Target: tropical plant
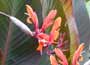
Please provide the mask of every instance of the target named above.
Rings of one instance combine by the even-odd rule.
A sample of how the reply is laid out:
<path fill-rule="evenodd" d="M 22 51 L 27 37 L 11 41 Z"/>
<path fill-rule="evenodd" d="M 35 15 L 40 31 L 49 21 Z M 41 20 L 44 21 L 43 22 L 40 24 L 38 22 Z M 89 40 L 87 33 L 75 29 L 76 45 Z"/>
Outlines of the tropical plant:
<path fill-rule="evenodd" d="M 79 39 L 79 33 L 77 29 L 79 28 L 76 25 L 75 21 L 78 21 L 78 19 L 75 14 L 75 19 L 73 16 L 73 10 L 75 10 L 74 13 L 76 12 L 75 8 L 76 8 L 75 2 L 77 2 L 78 1 L 70 0 L 66 1 L 58 0 L 37 0 L 39 1 L 33 0 L 28 1 L 30 0 L 25 1 L 21 0 L 0 0 L 0 12 L 1 10 L 0 14 L 2 14 L 0 17 L 0 42 L 0 58 L 2 65 L 14 65 L 12 64 L 19 65 L 46 65 L 46 64 L 50 65 L 50 61 L 51 63 L 53 65 L 58 65 L 58 63 L 64 65 L 75 65 L 79 64 L 78 62 L 81 56 L 84 45 L 85 44 L 81 44 L 79 47 L 80 40 Z M 32 6 L 27 5 L 25 4 L 29 4 Z M 88 15 L 87 18 L 84 18 L 88 20 Z M 27 21 L 28 22 L 23 22 L 23 21 Z M 83 38 L 81 37 L 80 37 L 81 40 Z M 81 18 L 79 19 L 81 19 L 80 21 L 83 19 Z M 83 2 L 82 5 L 84 5 Z M 87 43 L 86 47 L 88 45 Z M 40 53 L 37 52 L 40 51 Z M 35 25 L 30 25 L 33 24 Z M 86 44 L 86 39 L 85 42 Z M 73 61 L 71 62 L 72 59 Z M 25 7 L 26 5 L 26 9 Z M 67 9 L 68 7 L 68 11 Z M 34 10 L 35 8 L 35 12 Z M 25 12 L 26 10 L 26 14 Z M 49 59 L 50 56 L 50 60 Z M 80 1 L 79 2 L 80 4 Z M 72 58 L 73 56 L 73 59 Z M 38 61 L 35 61 L 36 60 Z"/>

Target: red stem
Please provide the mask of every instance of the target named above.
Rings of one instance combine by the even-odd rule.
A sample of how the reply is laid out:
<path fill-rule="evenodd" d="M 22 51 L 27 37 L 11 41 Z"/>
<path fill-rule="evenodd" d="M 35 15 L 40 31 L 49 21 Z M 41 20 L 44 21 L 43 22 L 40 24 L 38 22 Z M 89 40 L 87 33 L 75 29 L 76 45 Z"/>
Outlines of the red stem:
<path fill-rule="evenodd" d="M 4 53 L 2 61 L 2 65 L 5 65 L 7 56 L 8 56 L 8 52 L 10 41 L 12 29 L 12 22 L 10 22 L 9 25 L 8 33 L 7 34 L 6 41 L 4 49 Z"/>

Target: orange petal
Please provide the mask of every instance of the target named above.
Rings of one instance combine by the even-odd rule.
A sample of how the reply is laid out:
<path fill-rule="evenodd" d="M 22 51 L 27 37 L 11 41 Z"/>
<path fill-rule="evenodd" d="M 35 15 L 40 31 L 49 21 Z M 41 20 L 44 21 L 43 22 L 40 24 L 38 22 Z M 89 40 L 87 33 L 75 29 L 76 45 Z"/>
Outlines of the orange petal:
<path fill-rule="evenodd" d="M 61 26 L 61 17 L 58 17 L 55 21 L 53 25 L 52 29 L 50 33 L 49 41 L 53 42 L 55 40 L 54 36 L 58 36 L 54 34 L 56 34 L 55 31 L 58 31 L 60 26 Z M 59 33 L 58 32 L 58 34 L 59 34 Z"/>
<path fill-rule="evenodd" d="M 84 48 L 84 43 L 80 44 L 80 45 L 76 51 L 75 52 L 73 56 L 72 63 L 72 65 L 76 65 L 79 61 L 80 56 Z"/>
<path fill-rule="evenodd" d="M 80 54 L 79 60 L 80 62 L 84 60 L 83 56 L 81 55 Z"/>
<path fill-rule="evenodd" d="M 39 51 L 42 55 L 43 44 L 44 46 L 43 42 L 39 42 L 39 46 L 37 47 L 37 51 Z"/>
<path fill-rule="evenodd" d="M 79 48 L 76 50 L 80 53 L 83 51 L 84 47 L 84 43 L 83 43 L 81 44 L 80 44 Z"/>
<path fill-rule="evenodd" d="M 48 16 L 45 17 L 43 21 L 43 25 L 42 26 L 41 31 L 45 31 L 47 27 L 48 28 L 51 24 L 52 26 L 53 21 L 52 21 L 55 17 L 57 13 L 57 10 L 51 10 L 48 15 Z"/>
<path fill-rule="evenodd" d="M 52 28 L 51 33 L 52 33 L 57 30 L 58 30 L 61 25 L 61 17 L 58 17 L 55 21 Z"/>
<path fill-rule="evenodd" d="M 56 56 L 50 55 L 50 59 L 51 65 L 58 65 L 58 63 L 55 57 Z"/>
<path fill-rule="evenodd" d="M 57 39 L 59 35 L 59 31 L 55 31 L 54 34 L 54 40 L 58 40 Z"/>
<path fill-rule="evenodd" d="M 28 14 L 30 18 L 33 16 L 33 10 L 31 6 L 30 5 L 26 5 L 26 9 Z"/>
<path fill-rule="evenodd" d="M 27 23 L 32 24 L 32 22 L 28 16 L 27 21 Z"/>
<path fill-rule="evenodd" d="M 63 62 L 60 60 L 58 60 L 59 63 L 63 65 Z"/>
<path fill-rule="evenodd" d="M 26 4 L 26 9 L 29 16 L 29 19 L 30 17 L 33 23 L 34 23 L 35 29 L 38 28 L 38 20 L 36 12 L 34 12 L 31 6 L 27 5 Z"/>
<path fill-rule="evenodd" d="M 64 65 L 68 65 L 68 63 L 66 57 L 63 53 L 59 48 L 56 48 L 54 49 L 55 53 L 60 60 L 62 60 L 62 64 Z"/>

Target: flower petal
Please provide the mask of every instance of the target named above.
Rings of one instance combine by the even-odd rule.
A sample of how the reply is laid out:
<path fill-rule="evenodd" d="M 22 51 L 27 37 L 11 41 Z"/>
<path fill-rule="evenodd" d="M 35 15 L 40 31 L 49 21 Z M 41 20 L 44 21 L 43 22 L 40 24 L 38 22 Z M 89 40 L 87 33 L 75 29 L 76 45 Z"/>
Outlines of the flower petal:
<path fill-rule="evenodd" d="M 27 21 L 27 23 L 32 24 L 32 22 L 28 16 Z"/>
<path fill-rule="evenodd" d="M 54 34 L 54 40 L 58 40 L 57 39 L 59 35 L 59 31 L 55 31 Z"/>
<path fill-rule="evenodd" d="M 39 33 L 41 34 L 38 34 L 38 37 L 42 39 L 45 39 L 47 42 L 49 39 L 49 35 L 43 33 Z"/>
<path fill-rule="evenodd" d="M 68 65 L 68 63 L 66 57 L 63 53 L 59 48 L 56 48 L 54 49 L 55 53 L 60 60 L 61 60 L 63 65 Z"/>
<path fill-rule="evenodd" d="M 50 55 L 50 59 L 51 65 L 58 65 L 58 63 L 55 57 L 56 56 Z"/>
<path fill-rule="evenodd" d="M 55 21 L 52 28 L 51 33 L 50 31 L 50 36 L 49 41 L 52 42 L 53 42 L 56 36 L 57 38 L 59 34 L 59 30 L 58 30 L 61 25 L 61 17 L 58 17 Z M 55 31 L 57 31 L 57 35 L 56 32 Z M 55 37 L 54 38 L 54 36 L 55 36 Z"/>
<path fill-rule="evenodd" d="M 84 48 L 84 43 L 80 44 L 80 45 L 76 51 L 75 52 L 73 56 L 72 63 L 72 65 L 76 65 L 79 61 L 80 56 Z"/>
<path fill-rule="evenodd" d="M 44 46 L 43 42 L 39 42 L 39 44 L 37 48 L 37 52 L 38 50 L 42 56 L 43 45 Z"/>
<path fill-rule="evenodd" d="M 58 30 L 61 25 L 61 17 L 58 17 L 55 21 L 53 26 L 51 32 L 52 33 L 57 30 Z"/>
<path fill-rule="evenodd" d="M 47 15 L 43 21 L 43 24 L 41 30 L 43 33 L 46 29 L 47 28 L 51 25 L 52 25 L 53 21 L 52 21 L 55 17 L 57 13 L 57 10 L 51 10 L 48 15 L 48 17 Z"/>
<path fill-rule="evenodd" d="M 35 27 L 36 30 L 38 27 L 38 20 L 36 12 L 34 12 L 31 6 L 27 5 L 26 4 L 26 9 L 29 16 L 29 18 L 31 18 L 33 23 Z"/>

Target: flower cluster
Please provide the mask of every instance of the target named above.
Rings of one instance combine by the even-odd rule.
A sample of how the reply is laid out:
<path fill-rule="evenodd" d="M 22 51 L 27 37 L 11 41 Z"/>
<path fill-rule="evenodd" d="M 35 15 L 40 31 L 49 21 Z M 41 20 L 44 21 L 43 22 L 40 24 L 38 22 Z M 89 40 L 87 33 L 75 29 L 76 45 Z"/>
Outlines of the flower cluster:
<path fill-rule="evenodd" d="M 43 23 L 41 28 L 39 28 L 39 25 L 37 16 L 36 12 L 34 12 L 32 8 L 30 7 L 32 6 L 26 5 L 27 14 L 28 14 L 27 22 L 31 24 L 34 24 L 34 29 L 35 29 L 33 37 L 37 38 L 39 42 L 39 46 L 38 46 L 37 50 L 41 52 L 42 55 L 42 51 L 43 47 L 49 47 L 47 46 L 51 45 L 55 43 L 54 40 L 56 40 L 58 38 L 59 34 L 59 28 L 61 24 L 61 17 L 56 18 L 56 20 L 54 20 L 55 17 L 57 13 L 57 10 L 51 10 L 48 15 L 44 18 Z M 49 26 L 53 25 L 51 31 L 49 35 L 45 33 L 45 31 Z"/>
<path fill-rule="evenodd" d="M 42 55 L 42 51 L 45 46 L 48 50 L 47 49 L 47 53 L 50 57 L 50 59 L 51 65 L 57 65 L 61 64 L 64 65 L 68 65 L 68 62 L 66 57 L 63 53 L 63 50 L 61 48 L 64 44 L 64 39 L 65 35 L 63 34 L 60 36 L 59 32 L 61 24 L 61 17 L 57 17 L 54 21 L 54 19 L 57 13 L 57 10 L 51 10 L 48 15 L 44 18 L 43 23 L 41 28 L 39 28 L 39 24 L 37 15 L 35 11 L 33 11 L 32 7 L 28 5 L 26 5 L 27 15 L 28 15 L 27 20 L 28 23 L 33 24 L 34 24 L 34 28 L 33 37 L 37 38 L 39 43 L 39 45 L 37 49 L 38 52 L 39 50 Z M 72 65 L 79 65 L 79 61 L 81 54 L 82 50 L 83 52 L 84 44 L 81 44 L 77 50 L 75 52 L 72 59 Z M 52 26 L 52 28 L 49 34 L 47 34 L 46 35 L 45 30 L 49 27 Z M 53 50 L 49 50 L 48 47 L 52 46 L 55 45 L 55 49 L 54 47 Z M 60 41 L 55 42 L 55 40 L 59 39 L 58 40 Z"/>
<path fill-rule="evenodd" d="M 42 55 L 42 53 L 44 46 L 47 50 L 47 54 L 49 55 L 50 59 L 51 65 L 67 65 L 69 64 L 66 57 L 63 52 L 66 51 L 68 51 L 68 49 L 66 50 L 67 49 L 63 50 L 62 48 L 65 44 L 66 43 L 64 39 L 65 35 L 65 33 L 61 34 L 59 34 L 59 32 L 61 24 L 61 17 L 57 17 L 55 20 L 56 13 L 57 15 L 57 10 L 51 10 L 48 15 L 44 18 L 43 23 L 41 28 L 39 28 L 39 24 L 37 15 L 35 11 L 33 11 L 32 7 L 28 5 L 26 5 L 26 9 L 28 17 L 27 18 L 27 22 L 31 24 L 34 24 L 34 31 L 32 31 L 26 26 L 28 25 L 26 25 L 18 19 L 12 16 L 8 15 L 3 12 L 0 12 L 0 14 L 7 16 L 10 20 L 20 28 L 27 34 L 34 37 L 35 38 L 39 39 L 38 40 L 39 46 L 38 44 L 37 51 L 39 51 Z M 79 46 L 73 55 L 72 61 L 71 65 L 80 65 L 79 62 L 82 57 L 81 55 L 84 48 L 84 43 L 80 44 Z M 49 27 L 52 26 L 52 28 L 49 34 L 47 34 L 46 35 L 45 30 Z M 4 59 L 3 58 L 3 54 L 0 48 L 0 58 L 1 56 L 0 60 Z M 49 50 L 49 47 L 55 47 L 51 50 Z M 89 63 L 89 61 L 86 63 L 84 64 L 87 64 Z M 58 40 L 58 41 L 55 40 L 59 39 Z"/>
<path fill-rule="evenodd" d="M 59 65 L 59 64 L 62 64 L 62 65 L 68 65 L 68 62 L 64 54 L 63 54 L 62 50 L 60 50 L 59 48 L 56 48 L 54 49 L 55 55 L 50 55 L 50 60 L 52 65 Z M 78 48 L 75 52 L 72 59 L 72 64 L 71 65 L 80 65 L 79 62 L 82 57 L 82 55 L 81 55 L 84 48 L 84 43 L 80 44 L 80 46 Z M 55 57 L 57 56 L 58 58 Z M 55 56 L 55 55 L 57 55 Z"/>

